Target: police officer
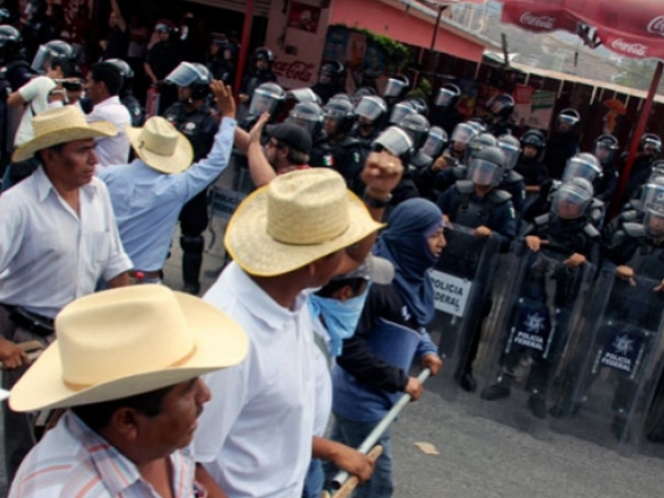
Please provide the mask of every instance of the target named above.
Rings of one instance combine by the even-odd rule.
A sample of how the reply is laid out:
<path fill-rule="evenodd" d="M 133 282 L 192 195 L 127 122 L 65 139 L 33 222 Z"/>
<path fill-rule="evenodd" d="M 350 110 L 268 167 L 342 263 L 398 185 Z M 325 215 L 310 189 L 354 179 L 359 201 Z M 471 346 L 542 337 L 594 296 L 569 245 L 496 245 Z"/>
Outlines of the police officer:
<path fill-rule="evenodd" d="M 615 161 L 619 147 L 619 143 L 617 138 L 611 134 L 602 134 L 595 140 L 593 154 L 599 161 L 603 171 L 603 176 L 596 188 L 596 197 L 607 204 L 612 201 L 616 193 L 619 181 L 619 172 L 616 166 Z"/>
<path fill-rule="evenodd" d="M 452 83 L 446 83 L 439 88 L 430 117 L 430 121 L 432 125 L 441 127 L 448 135 L 452 134 L 456 126 L 466 119 L 457 109 L 457 105 L 461 95 L 461 91 L 459 87 Z"/>
<path fill-rule="evenodd" d="M 499 187 L 512 195 L 512 200 L 518 220 L 522 217 L 526 196 L 525 182 L 523 177 L 518 173 L 514 169 L 521 154 L 520 141 L 511 135 L 503 135 L 498 138 L 498 146 L 504 153 L 506 158 L 505 169 L 505 174 L 502 182 Z"/>
<path fill-rule="evenodd" d="M 25 11 L 28 17 L 23 27 L 22 32 L 28 59 L 33 58 L 40 46 L 58 37 L 56 26 L 47 14 L 48 4 L 45 0 L 30 0 Z"/>
<path fill-rule="evenodd" d="M 579 132 L 581 117 L 577 110 L 570 108 L 561 110 L 556 119 L 555 131 L 550 138 L 546 150 L 545 163 L 549 170 L 551 177 L 555 179 L 560 179 L 568 160 L 580 151 L 580 141 Z"/>
<path fill-rule="evenodd" d="M 409 78 L 404 75 L 399 75 L 388 78 L 382 96 L 388 105 L 388 109 L 391 110 L 396 103 L 404 99 L 410 90 L 411 86 Z"/>
<path fill-rule="evenodd" d="M 320 98 L 325 105 L 334 95 L 345 92 L 346 67 L 341 62 L 337 61 L 327 61 L 322 64 L 319 74 L 318 81 L 311 88 Z"/>
<path fill-rule="evenodd" d="M 539 251 L 544 240 L 550 248 L 570 256 L 563 263 L 572 269 L 588 263 L 597 264 L 599 260 L 600 232 L 592 223 L 589 214 L 594 192 L 591 184 L 583 178 L 575 178 L 558 189 L 554 196 L 550 212 L 536 219 L 526 233 L 525 242 L 533 252 Z M 554 345 L 550 350 L 555 352 L 546 358 L 539 355 L 532 355 L 533 362 L 529 375 L 530 395 L 528 401 L 528 406 L 534 416 L 541 419 L 546 417 L 546 390 L 549 383 L 549 376 L 555 369 L 558 356 L 564 348 L 566 340 L 565 327 L 558 324 L 555 331 Z M 495 384 L 485 389 L 481 394 L 482 399 L 492 401 L 508 397 L 514 372 L 526 351 L 516 348 L 502 358 L 502 371 Z M 577 296 L 565 294 L 567 274 L 560 274 L 556 280 L 556 305 L 565 306 L 575 300 Z M 547 291 L 545 282 L 538 279 L 534 286 L 528 286 L 528 298 L 534 301 L 544 302 Z"/>
<path fill-rule="evenodd" d="M 278 81 L 276 75 L 272 70 L 272 66 L 274 61 L 274 56 L 271 50 L 266 47 L 260 47 L 255 50 L 253 58 L 253 65 L 245 75 L 244 75 L 240 91 L 239 99 L 241 103 L 246 104 L 251 101 L 254 91 L 260 86 L 265 83 Z"/>
<path fill-rule="evenodd" d="M 215 37 L 212 41 L 206 64 L 214 79 L 223 81 L 228 85 L 233 85 L 235 81 L 236 67 L 236 62 L 238 54 L 237 46 L 229 41 L 219 37 Z"/>
<path fill-rule="evenodd" d="M 635 194 L 641 185 L 645 183 L 651 172 L 652 166 L 655 160 L 658 159 L 662 151 L 662 141 L 657 135 L 650 133 L 646 133 L 640 139 L 637 151 L 624 194 L 621 200 L 621 204 L 628 202 Z M 620 159 L 620 170 L 623 171 L 626 165 L 628 152 L 624 152 Z"/>
<path fill-rule="evenodd" d="M 274 123 L 279 115 L 286 100 L 286 93 L 283 88 L 276 83 L 272 82 L 268 82 L 262 84 L 252 92 L 251 100 L 247 114 L 240 124 L 241 128 L 245 130 L 250 130 L 262 114 L 266 112 L 270 114 L 270 122 Z"/>
<path fill-rule="evenodd" d="M 212 147 L 218 126 L 207 103 L 212 76 L 208 69 L 203 64 L 184 62 L 166 77 L 165 82 L 176 85 L 178 89 L 179 101 L 168 108 L 163 116 L 189 139 L 194 151 L 194 163 L 206 157 Z M 208 223 L 207 198 L 207 188 L 186 203 L 179 216 L 181 228 L 180 244 L 183 251 L 182 269 L 184 282 L 183 291 L 195 295 L 200 292 L 199 276 L 203 258 L 204 240 L 203 233 Z"/>
<path fill-rule="evenodd" d="M 411 160 L 409 169 L 416 187 L 420 195 L 435 202 L 438 196 L 436 193 L 434 177 L 435 173 L 431 171 L 434 161 L 440 157 L 448 143 L 448 138 L 444 129 L 435 126 L 430 128 L 427 138 L 424 144 L 414 155 Z"/>
<path fill-rule="evenodd" d="M 327 137 L 327 142 L 333 154 L 333 168 L 343 176 L 351 190 L 361 194 L 364 189 L 364 185 L 360 178 L 360 174 L 363 168 L 361 147 L 359 141 L 351 136 L 350 132 L 355 124 L 357 117 L 353 103 L 347 96 L 338 95 L 332 98 L 323 108 L 325 114 L 324 127 Z"/>
<path fill-rule="evenodd" d="M 154 30 L 158 35 L 158 40 L 147 53 L 144 65 L 145 72 L 151 81 L 152 86 L 160 86 L 160 96 L 159 105 L 161 115 L 170 105 L 178 100 L 177 90 L 172 86 L 169 85 L 161 86 L 165 79 L 185 58 L 184 50 L 174 31 L 174 26 L 172 22 L 168 20 L 160 20 L 156 25 Z"/>
<path fill-rule="evenodd" d="M 482 238 L 493 237 L 497 238 L 502 250 L 506 250 L 512 240 L 516 235 L 516 218 L 510 194 L 497 188 L 504 178 L 505 166 L 505 156 L 501 149 L 495 146 L 484 146 L 475 154 L 468 170 L 468 179 L 458 181 L 439 197 L 438 205 L 452 223 L 474 229 L 475 236 Z M 470 341 L 465 361 L 460 366 L 460 370 L 456 374 L 463 389 L 472 392 L 476 390 L 477 384 L 472 372 L 472 365 L 476 356 L 481 334 L 481 321 L 479 321 Z M 483 316 L 487 316 L 491 306 L 490 300 L 488 300 L 482 312 Z"/>
<path fill-rule="evenodd" d="M 120 101 L 129 111 L 132 121 L 132 127 L 142 127 L 145 121 L 145 110 L 141 105 L 137 98 L 133 94 L 133 85 L 134 71 L 128 63 L 121 59 L 108 59 L 106 62 L 113 64 L 120 72 L 123 78 L 123 83 L 120 92 Z"/>
<path fill-rule="evenodd" d="M 312 140 L 312 146 L 309 155 L 309 166 L 316 167 L 332 167 L 334 159 L 332 151 L 327 140 L 327 136 L 323 129 L 323 124 L 325 117 L 323 110 L 316 102 L 300 102 L 294 106 L 285 122 L 294 123 L 303 128 L 308 132 Z"/>
<path fill-rule="evenodd" d="M 411 138 L 413 152 L 408 163 L 409 167 L 405 170 L 401 180 L 392 193 L 394 206 L 408 199 L 420 196 L 416 183 L 417 171 L 420 167 L 429 168 L 433 162 L 432 158 L 424 154 L 418 154 L 420 150 L 424 145 L 427 140 L 430 129 L 429 121 L 422 115 L 417 113 L 413 113 L 402 118 L 397 126 L 406 133 Z M 419 167 L 415 165 L 413 161 L 418 163 Z"/>
<path fill-rule="evenodd" d="M 381 97 L 370 95 L 362 97 L 356 106 L 357 122 L 356 127 L 352 130 L 351 135 L 359 141 L 363 149 L 369 151 L 374 140 L 377 138 L 386 122 L 387 116 L 387 105 Z"/>
<path fill-rule="evenodd" d="M 523 177 L 526 187 L 526 193 L 539 193 L 542 185 L 549 180 L 549 174 L 548 169 L 543 162 L 543 154 L 546 147 L 546 137 L 542 131 L 535 129 L 530 129 L 523 134 L 520 140 L 522 151 L 514 170 Z"/>
<path fill-rule="evenodd" d="M 487 102 L 487 108 L 491 114 L 486 121 L 487 131 L 497 137 L 511 133 L 515 124 L 511 117 L 514 111 L 515 105 L 514 99 L 511 95 L 503 93 L 495 95 Z"/>

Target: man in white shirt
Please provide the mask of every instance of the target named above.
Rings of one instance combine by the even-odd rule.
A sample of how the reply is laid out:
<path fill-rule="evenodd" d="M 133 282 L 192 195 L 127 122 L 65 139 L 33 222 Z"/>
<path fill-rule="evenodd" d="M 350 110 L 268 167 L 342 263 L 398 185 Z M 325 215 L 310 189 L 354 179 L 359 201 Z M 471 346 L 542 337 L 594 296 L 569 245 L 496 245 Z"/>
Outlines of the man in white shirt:
<path fill-rule="evenodd" d="M 301 496 L 305 475 L 312 456 L 314 436 L 316 366 L 312 320 L 306 303 L 308 296 L 304 289 L 324 286 L 334 274 L 344 273 L 350 259 L 356 260 L 355 268 L 366 258 L 381 225 L 371 218 L 378 219 L 403 171 L 398 158 L 384 152 L 370 155 L 363 176 L 368 185 L 367 197 L 371 199 L 371 214 L 359 200 L 347 191 L 343 178 L 333 170 L 319 168 L 288 173 L 278 177 L 245 200 L 237 209 L 227 228 L 224 244 L 233 260 L 204 298 L 239 322 L 252 342 L 248 356 L 239 366 L 204 377 L 213 394 L 213 400 L 201 416 L 193 448 L 198 463 L 197 477 L 203 484 L 213 479 L 231 498 L 250 497 L 293 498 Z M 214 403 L 215 393 L 231 393 L 232 397 L 220 395 L 224 403 Z"/>
<path fill-rule="evenodd" d="M 53 319 L 60 309 L 77 298 L 94 292 L 99 280 L 107 280 L 111 288 L 129 284 L 128 272 L 133 266 L 121 243 L 108 192 L 104 183 L 93 176 L 97 159 L 94 152 L 94 138 L 113 135 L 116 129 L 109 123 L 87 124 L 83 113 L 75 105 L 44 111 L 33 119 L 35 138 L 16 150 L 13 157 L 15 162 L 24 161 L 38 154 L 41 165 L 33 175 L 0 196 L 0 359 L 4 364 L 3 385 L 10 388 L 25 370 L 27 359 L 15 343 L 33 340 L 46 344 L 54 339 Z M 5 453 L 10 478 L 32 443 L 31 428 L 26 423 L 26 418 L 5 409 Z"/>
<path fill-rule="evenodd" d="M 103 167 L 114 165 L 126 164 L 129 156 L 130 144 L 125 131 L 127 125 L 131 125 L 131 116 L 128 110 L 120 101 L 119 95 L 123 81 L 122 75 L 115 65 L 107 62 L 100 62 L 91 66 L 87 76 L 85 88 L 88 96 L 94 105 L 92 112 L 87 117 L 87 121 L 91 123 L 101 121 L 110 122 L 117 128 L 118 132 L 115 136 L 96 139 L 95 151 L 99 160 L 99 164 Z"/>

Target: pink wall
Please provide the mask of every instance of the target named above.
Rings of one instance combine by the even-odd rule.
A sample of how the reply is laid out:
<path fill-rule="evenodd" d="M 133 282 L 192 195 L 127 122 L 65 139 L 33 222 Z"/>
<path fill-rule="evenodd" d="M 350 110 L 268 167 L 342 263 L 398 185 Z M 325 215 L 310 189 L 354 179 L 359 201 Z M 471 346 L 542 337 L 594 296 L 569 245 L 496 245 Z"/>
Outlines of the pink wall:
<path fill-rule="evenodd" d="M 434 23 L 429 23 L 409 13 L 405 13 L 405 6 L 401 4 L 399 10 L 376 0 L 332 0 L 331 5 L 330 25 L 339 24 L 344 24 L 350 27 L 365 28 L 377 34 L 387 35 L 393 39 L 408 44 L 426 48 L 431 46 L 434 27 Z M 438 33 L 435 47 L 437 51 L 475 62 L 481 62 L 484 48 L 480 43 L 474 43 L 444 29 L 444 26 Z"/>

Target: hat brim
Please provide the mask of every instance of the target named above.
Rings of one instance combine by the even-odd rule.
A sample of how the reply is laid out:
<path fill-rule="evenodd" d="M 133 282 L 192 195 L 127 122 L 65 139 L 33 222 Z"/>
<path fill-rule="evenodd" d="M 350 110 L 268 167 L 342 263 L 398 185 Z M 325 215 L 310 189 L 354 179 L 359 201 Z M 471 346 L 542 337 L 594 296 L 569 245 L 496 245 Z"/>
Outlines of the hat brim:
<path fill-rule="evenodd" d="M 12 410 L 20 412 L 69 407 L 96 403 L 129 397 L 184 382 L 204 374 L 240 363 L 248 353 L 249 341 L 239 324 L 213 306 L 199 299 L 184 293 L 174 293 L 191 330 L 196 336 L 196 350 L 180 364 L 156 370 L 142 372 L 135 375 L 121 377 L 92 386 L 77 389 L 65 384 L 57 340 L 50 345 L 13 388 L 9 400 L 9 404 Z"/>
<path fill-rule="evenodd" d="M 94 138 L 111 137 L 117 135 L 117 128 L 112 124 L 107 122 L 99 121 L 87 125 L 83 127 L 76 127 L 59 130 L 37 136 L 32 140 L 17 148 L 12 157 L 12 162 L 21 162 L 31 158 L 36 152 L 61 144 L 79 140 L 84 140 Z"/>
<path fill-rule="evenodd" d="M 169 156 L 161 155 L 148 150 L 141 146 L 140 135 L 142 128 L 132 127 L 128 125 L 126 128 L 126 133 L 133 150 L 140 159 L 148 166 L 160 172 L 168 174 L 174 174 L 182 172 L 186 170 L 192 165 L 194 156 L 192 145 L 189 141 L 182 133 L 178 132 L 178 140 L 173 154 Z"/>
<path fill-rule="evenodd" d="M 286 244 L 276 241 L 268 234 L 267 225 L 268 184 L 248 196 L 237 208 L 227 227 L 224 241 L 226 249 L 236 263 L 245 271 L 251 275 L 261 277 L 271 277 L 285 274 L 298 269 L 310 263 L 356 243 L 382 228 L 385 225 L 375 222 L 359 197 L 347 190 L 350 224 L 346 231 L 335 239 L 317 245 L 296 245 Z M 293 229 L 297 230 L 297 220 L 293 220 Z"/>

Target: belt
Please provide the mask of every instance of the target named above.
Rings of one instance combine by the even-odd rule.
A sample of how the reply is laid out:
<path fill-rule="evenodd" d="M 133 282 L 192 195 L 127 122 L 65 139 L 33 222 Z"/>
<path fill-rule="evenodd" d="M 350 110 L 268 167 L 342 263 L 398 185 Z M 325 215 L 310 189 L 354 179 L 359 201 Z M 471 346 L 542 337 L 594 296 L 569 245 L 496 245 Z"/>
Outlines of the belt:
<path fill-rule="evenodd" d="M 54 320 L 28 311 L 21 306 L 17 306 L 2 304 L 3 307 L 8 311 L 10 320 L 20 327 L 40 336 L 45 338 L 51 335 L 55 332 L 54 325 Z"/>
<path fill-rule="evenodd" d="M 162 270 L 154 271 L 149 271 L 145 272 L 138 270 L 130 270 L 130 276 L 136 280 L 151 279 L 162 279 Z"/>

